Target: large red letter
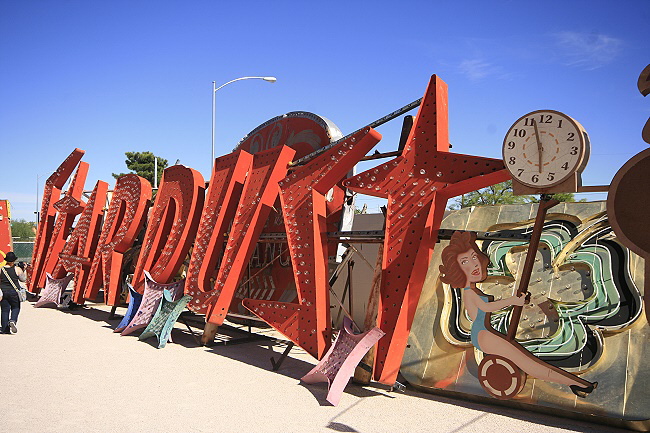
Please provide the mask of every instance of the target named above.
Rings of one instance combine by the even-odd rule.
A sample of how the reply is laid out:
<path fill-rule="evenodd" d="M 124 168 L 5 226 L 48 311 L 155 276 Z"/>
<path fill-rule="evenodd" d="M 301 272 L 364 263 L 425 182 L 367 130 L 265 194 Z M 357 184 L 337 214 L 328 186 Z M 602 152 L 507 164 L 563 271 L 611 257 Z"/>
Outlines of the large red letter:
<path fill-rule="evenodd" d="M 207 202 L 204 208 L 187 274 L 185 292 L 194 298 L 189 306 L 195 311 L 205 313 L 206 307 L 202 306 L 202 299 L 198 295 L 212 290 L 210 279 L 214 277 L 216 267 L 218 260 L 222 255 L 227 232 L 233 219 L 245 180 L 253 159 L 252 155 L 244 151 L 238 151 L 216 159 L 214 165 L 208 191 Z"/>
<path fill-rule="evenodd" d="M 44 187 L 38 230 L 34 246 L 31 271 L 29 275 L 28 287 L 31 292 L 37 293 L 44 284 L 39 285 L 43 272 L 46 260 L 46 256 L 50 248 L 56 217 L 56 210 L 53 204 L 58 201 L 60 196 L 61 190 L 79 162 L 84 154 L 84 150 L 75 149 L 64 161 L 58 168 L 47 180 Z"/>
<path fill-rule="evenodd" d="M 8 200 L 0 200 L 0 266 L 4 266 L 4 258 L 8 252 L 13 250 L 12 245 L 12 237 L 10 219 L 11 215 L 10 210 L 10 204 Z"/>
<path fill-rule="evenodd" d="M 87 284 L 84 289 L 84 298 L 89 299 L 96 299 L 99 287 L 103 285 L 105 302 L 109 305 L 114 305 L 118 302 L 121 291 L 120 276 L 124 254 L 132 245 L 136 237 L 142 228 L 147 215 L 147 210 L 152 193 L 151 185 L 147 180 L 134 174 L 126 174 L 118 179 L 113 193 L 101 233 L 99 243 L 93 259 Z"/>
<path fill-rule="evenodd" d="M 311 160 L 308 164 L 298 167 L 280 183 L 282 207 L 291 259 L 294 271 L 300 304 L 249 299 L 244 299 L 244 306 L 290 339 L 319 360 L 331 344 L 331 332 L 329 308 L 328 255 L 326 213 L 326 193 L 344 177 L 365 154 L 379 141 L 381 136 L 375 131 L 368 128 L 343 141 Z"/>
<path fill-rule="evenodd" d="M 395 382 L 400 366 L 437 235 L 447 202 L 449 198 L 504 181 L 510 178 L 501 160 L 458 154 L 449 152 L 447 97 L 447 85 L 434 75 L 430 81 L 402 155 L 377 167 L 366 171 L 344 182 L 351 190 L 366 194 L 387 198 L 388 202 L 381 284 L 381 296 L 377 320 L 379 328 L 387 334 L 378 343 L 375 365 L 375 379 L 382 383 L 391 385 Z"/>
<path fill-rule="evenodd" d="M 205 182 L 199 171 L 180 165 L 174 165 L 164 170 L 161 186 L 158 192 L 152 209 L 140 254 L 133 277 L 133 288 L 142 294 L 144 290 L 144 270 L 148 271 L 153 279 L 160 284 L 169 283 L 179 269 L 186 257 L 192 244 L 197 230 L 205 197 Z"/>
<path fill-rule="evenodd" d="M 84 290 L 86 286 L 90 268 L 96 250 L 101 228 L 101 224 L 107 197 L 108 184 L 102 181 L 98 181 L 92 194 L 88 201 L 84 210 L 72 233 L 68 238 L 62 251 L 59 255 L 60 259 L 52 274 L 55 279 L 63 278 L 69 270 L 74 273 L 75 287 L 72 300 L 80 305 L 84 300 Z M 71 202 L 71 206 L 75 206 L 75 202 Z"/>
<path fill-rule="evenodd" d="M 287 171 L 287 167 L 296 151 L 283 145 L 254 155 L 252 167 L 247 178 L 232 226 L 216 280 L 215 293 L 216 302 L 207 317 L 209 323 L 221 325 L 227 313 L 234 294 L 244 273 L 270 211 L 277 198 L 279 192 L 278 181 L 284 177 Z"/>

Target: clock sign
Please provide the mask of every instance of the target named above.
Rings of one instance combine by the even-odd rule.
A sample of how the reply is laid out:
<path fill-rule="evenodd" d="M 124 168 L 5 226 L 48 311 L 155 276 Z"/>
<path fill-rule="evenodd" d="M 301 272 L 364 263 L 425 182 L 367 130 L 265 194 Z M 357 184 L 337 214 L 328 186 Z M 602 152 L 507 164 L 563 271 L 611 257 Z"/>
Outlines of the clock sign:
<path fill-rule="evenodd" d="M 579 123 L 565 114 L 554 110 L 537 110 L 520 117 L 510 128 L 504 139 L 503 148 L 503 160 L 513 179 L 513 188 L 516 194 L 576 192 L 581 185 L 580 174 L 587 164 L 590 151 L 588 134 Z"/>

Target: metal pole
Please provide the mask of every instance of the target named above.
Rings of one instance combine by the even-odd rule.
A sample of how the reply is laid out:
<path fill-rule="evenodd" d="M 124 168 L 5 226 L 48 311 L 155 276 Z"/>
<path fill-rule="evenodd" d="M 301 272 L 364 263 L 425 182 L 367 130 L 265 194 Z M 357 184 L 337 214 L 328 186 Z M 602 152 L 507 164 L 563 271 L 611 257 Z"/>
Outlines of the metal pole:
<path fill-rule="evenodd" d="M 213 84 L 212 99 L 212 149 L 211 158 L 210 169 L 212 169 L 212 165 L 214 164 L 214 155 L 215 133 L 215 112 L 216 84 L 216 80 L 211 83 Z"/>
<path fill-rule="evenodd" d="M 383 117 L 374 121 L 371 123 L 323 147 L 297 160 L 290 163 L 290 167 L 299 165 L 330 149 L 339 143 L 346 140 L 360 131 L 367 128 L 375 128 L 417 107 L 421 104 L 423 98 L 420 98 Z"/>
<path fill-rule="evenodd" d="M 215 108 L 216 92 L 227 85 L 237 81 L 252 79 L 260 79 L 269 82 L 273 83 L 277 81 L 276 77 L 268 76 L 247 76 L 231 80 L 220 86 L 216 88 L 216 81 L 213 81 L 212 104 L 212 150 L 210 168 L 210 172 L 212 171 L 212 167 L 214 163 L 215 156 L 214 155 L 215 133 L 215 129 L 216 117 Z"/>
<path fill-rule="evenodd" d="M 157 189 L 158 187 L 158 167 L 157 158 L 154 154 L 154 188 Z"/>
<path fill-rule="evenodd" d="M 540 241 L 545 219 L 548 209 L 558 204 L 559 200 L 551 199 L 552 195 L 542 194 L 540 198 L 537 214 L 531 235 L 531 240 L 530 240 L 524 266 L 521 272 L 521 276 L 516 293 L 516 297 L 528 293 L 528 287 L 538 248 Z M 510 341 L 514 341 L 518 328 L 519 323 L 523 308 L 522 306 L 514 306 L 513 308 L 506 338 Z"/>
<path fill-rule="evenodd" d="M 39 182 L 39 177 L 37 174 L 36 185 L 36 213 L 35 211 L 36 216 L 37 224 L 39 223 Z"/>

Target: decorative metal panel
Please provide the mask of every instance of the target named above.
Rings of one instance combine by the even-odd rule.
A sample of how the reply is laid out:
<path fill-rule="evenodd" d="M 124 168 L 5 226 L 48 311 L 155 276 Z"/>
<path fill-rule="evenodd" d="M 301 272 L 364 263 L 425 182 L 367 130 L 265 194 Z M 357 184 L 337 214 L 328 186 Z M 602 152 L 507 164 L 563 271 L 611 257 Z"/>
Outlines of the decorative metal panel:
<path fill-rule="evenodd" d="M 578 398 L 567 386 L 529 377 L 516 398 L 517 404 L 528 404 L 548 410 L 556 409 L 624 421 L 631 427 L 648 429 L 650 414 L 645 403 L 650 397 L 643 360 L 648 350 L 645 343 L 650 335 L 643 309 L 643 260 L 622 245 L 609 225 L 603 202 L 589 203 L 563 203 L 553 208 L 545 223 L 530 280 L 531 303 L 524 306 L 516 340 L 537 358 L 599 385 L 585 398 Z M 440 260 L 438 249 L 432 259 L 402 365 L 401 371 L 409 383 L 424 389 L 448 391 L 490 399 L 489 394 L 480 386 L 478 366 L 485 355 L 470 342 L 471 320 L 463 304 L 461 291 L 440 282 L 438 268 Z M 536 204 L 481 207 L 453 212 L 441 222 L 443 228 L 481 231 L 510 230 L 521 233 L 530 231 Z M 488 278 L 480 284 L 480 290 L 497 300 L 512 296 L 527 250 L 527 242 L 485 240 L 479 246 L 489 257 Z M 506 332 L 510 308 L 492 314 L 491 326 L 497 331 Z M 442 240 L 440 251 L 448 242 Z"/>

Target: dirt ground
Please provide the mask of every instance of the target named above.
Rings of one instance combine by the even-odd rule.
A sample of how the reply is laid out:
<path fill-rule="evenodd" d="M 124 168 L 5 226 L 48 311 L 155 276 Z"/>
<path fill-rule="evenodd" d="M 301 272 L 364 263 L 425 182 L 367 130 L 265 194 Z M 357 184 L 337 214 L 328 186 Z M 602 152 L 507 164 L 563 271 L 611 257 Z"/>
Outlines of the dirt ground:
<path fill-rule="evenodd" d="M 386 432 L 620 432 L 624 430 L 539 414 L 472 403 L 419 392 L 408 387 L 404 393 L 392 392 L 382 385 L 362 387 L 350 383 L 336 408 L 325 401 L 327 389 L 325 384 L 309 385 L 301 384 L 299 379 L 313 367 L 316 361 L 295 347 L 278 371 L 271 371 L 270 356 L 279 357 L 286 346 L 272 341 L 260 341 L 200 348 L 184 326 L 179 324 L 172 334 L 176 342 L 157 350 L 155 337 L 144 342 L 132 335 L 122 337 L 112 331 L 121 318 L 109 320 L 109 307 L 95 304 L 73 311 L 34 307 L 29 301 L 22 305 L 17 335 L 0 335 L 0 351 L 4 366 L 0 374 L 0 385 L 4 402 L 0 420 L 0 432 L 22 433 L 79 432 L 359 432 L 367 433 Z M 239 335 L 228 330 L 230 336 Z"/>

